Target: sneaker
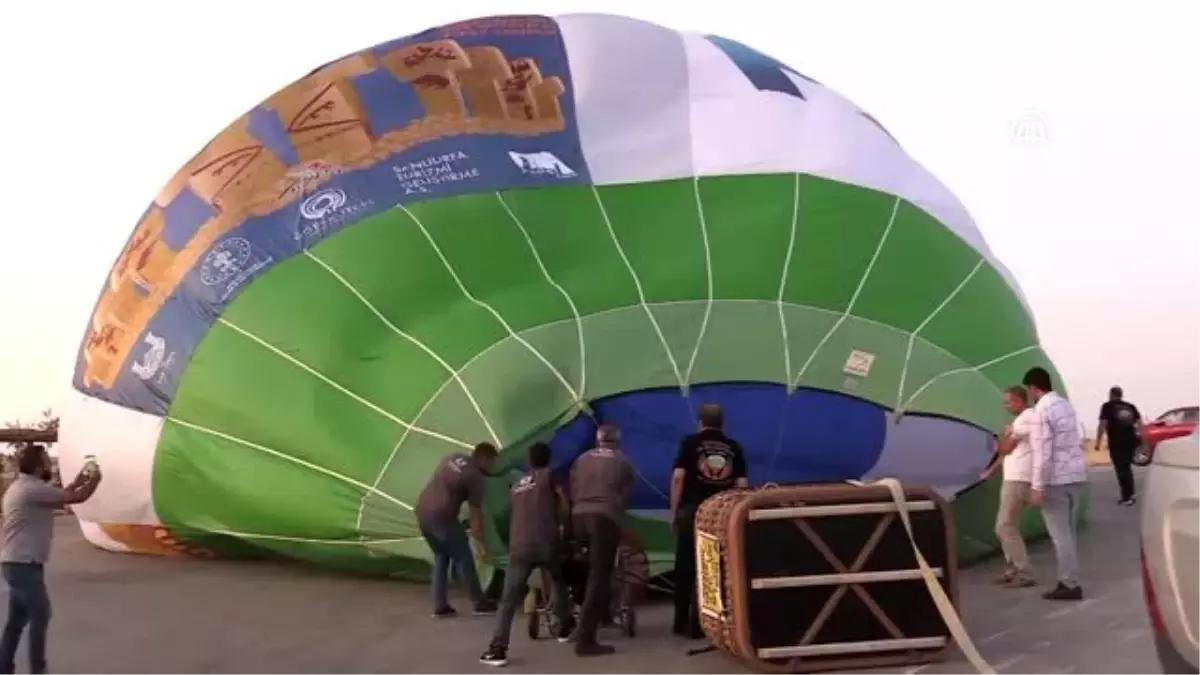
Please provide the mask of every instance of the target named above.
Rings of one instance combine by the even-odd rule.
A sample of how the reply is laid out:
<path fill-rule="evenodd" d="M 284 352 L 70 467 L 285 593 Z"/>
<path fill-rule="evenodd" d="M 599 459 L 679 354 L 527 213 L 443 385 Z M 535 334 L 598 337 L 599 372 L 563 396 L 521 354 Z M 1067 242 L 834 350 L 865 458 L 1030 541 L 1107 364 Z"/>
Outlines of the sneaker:
<path fill-rule="evenodd" d="M 599 644 L 594 642 L 581 642 L 576 644 L 575 649 L 576 656 L 583 657 L 610 655 L 615 653 L 615 648 L 610 645 Z"/>
<path fill-rule="evenodd" d="M 1131 507 L 1136 505 L 1137 501 L 1136 496 L 1125 499 L 1121 499 L 1116 503 L 1120 506 Z"/>
<path fill-rule="evenodd" d="M 433 618 L 440 619 L 451 618 L 456 617 L 458 613 L 453 607 L 447 606 L 435 610 L 432 614 Z"/>
<path fill-rule="evenodd" d="M 507 648 L 502 646 L 493 645 L 480 656 L 479 660 L 482 664 L 494 667 L 502 667 L 508 664 L 507 652 Z"/>
<path fill-rule="evenodd" d="M 566 643 L 570 640 L 575 630 L 576 624 L 575 620 L 572 618 L 568 618 L 566 622 L 559 626 L 558 626 L 555 637 L 559 643 Z"/>
<path fill-rule="evenodd" d="M 1081 586 L 1068 586 L 1059 581 L 1055 588 L 1043 594 L 1043 598 L 1048 600 L 1067 601 L 1078 601 L 1083 599 L 1083 594 Z"/>
<path fill-rule="evenodd" d="M 1004 572 L 993 579 L 993 583 L 996 585 L 1008 585 L 1016 575 L 1015 571 L 1009 569 L 1005 569 Z"/>
<path fill-rule="evenodd" d="M 473 609 L 473 615 L 478 616 L 494 615 L 498 611 L 497 603 L 491 600 L 487 600 L 475 605 Z"/>

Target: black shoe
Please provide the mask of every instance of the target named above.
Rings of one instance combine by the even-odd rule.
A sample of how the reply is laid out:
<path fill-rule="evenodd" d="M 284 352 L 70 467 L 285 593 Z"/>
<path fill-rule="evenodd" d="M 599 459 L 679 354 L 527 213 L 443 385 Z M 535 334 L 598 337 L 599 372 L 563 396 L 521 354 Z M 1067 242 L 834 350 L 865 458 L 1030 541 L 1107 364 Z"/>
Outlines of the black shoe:
<path fill-rule="evenodd" d="M 1043 598 L 1048 600 L 1067 601 L 1078 601 L 1083 599 L 1083 592 L 1081 586 L 1068 586 L 1059 581 L 1055 588 L 1043 594 Z"/>
<path fill-rule="evenodd" d="M 494 614 L 498 611 L 497 603 L 491 600 L 487 600 L 475 605 L 473 609 L 473 614 L 476 616 L 485 616 Z"/>
<path fill-rule="evenodd" d="M 616 651 L 614 647 L 610 645 L 599 644 L 594 642 L 581 642 L 576 644 L 575 649 L 575 654 L 580 657 L 584 657 L 608 655 L 614 654 Z"/>
<path fill-rule="evenodd" d="M 573 618 L 568 618 L 564 623 L 558 626 L 555 637 L 559 643 L 565 643 L 570 640 L 577 624 Z"/>
<path fill-rule="evenodd" d="M 486 651 L 481 656 L 479 660 L 482 664 L 495 667 L 500 667 L 508 665 L 507 648 L 502 646 L 493 645 Z"/>
<path fill-rule="evenodd" d="M 439 619 L 452 618 L 457 616 L 457 612 L 452 606 L 445 606 L 434 611 L 432 617 Z"/>

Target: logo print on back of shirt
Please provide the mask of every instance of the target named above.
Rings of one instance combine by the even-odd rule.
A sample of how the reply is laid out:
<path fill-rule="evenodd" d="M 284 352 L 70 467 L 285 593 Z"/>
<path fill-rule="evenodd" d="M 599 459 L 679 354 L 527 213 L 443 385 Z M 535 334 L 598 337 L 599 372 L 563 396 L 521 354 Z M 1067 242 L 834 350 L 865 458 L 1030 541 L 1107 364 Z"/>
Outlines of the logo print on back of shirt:
<path fill-rule="evenodd" d="M 521 477 L 519 481 L 513 486 L 512 491 L 514 493 L 519 493 L 527 491 L 531 489 L 535 486 L 534 478 L 532 474 L 528 474 Z"/>
<path fill-rule="evenodd" d="M 714 449 L 702 447 L 698 463 L 698 470 L 701 477 L 708 482 L 722 483 L 728 480 L 732 473 L 732 463 L 725 449 Z"/>

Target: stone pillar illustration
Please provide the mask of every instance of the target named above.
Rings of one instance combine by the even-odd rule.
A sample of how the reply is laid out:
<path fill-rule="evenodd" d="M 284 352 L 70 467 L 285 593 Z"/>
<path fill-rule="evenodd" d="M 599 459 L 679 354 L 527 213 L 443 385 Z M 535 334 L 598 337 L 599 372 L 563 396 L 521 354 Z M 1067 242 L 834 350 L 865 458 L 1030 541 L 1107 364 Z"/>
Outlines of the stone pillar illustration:
<path fill-rule="evenodd" d="M 285 127 L 300 162 L 328 161 L 337 164 L 349 159 L 366 156 L 371 152 L 374 142 L 360 98 L 350 78 L 367 73 L 377 68 L 378 64 L 373 54 L 361 53 L 339 60 L 292 84 L 273 96 L 267 101 L 267 107 L 275 111 Z"/>
<path fill-rule="evenodd" d="M 189 185 L 195 194 L 221 212 L 238 213 L 255 203 L 274 196 L 276 186 L 286 176 L 286 168 L 278 158 L 245 128 L 247 119 L 243 118 L 228 127 L 199 154 L 189 167 Z"/>
<path fill-rule="evenodd" d="M 172 283 L 168 276 L 176 253 L 162 243 L 161 237 L 165 224 L 165 215 L 160 207 L 152 206 L 144 216 L 111 271 L 104 293 L 98 302 L 92 318 L 91 333 L 84 347 L 85 371 L 83 377 L 85 386 L 100 386 L 111 388 L 119 373 L 120 368 L 142 328 L 161 301 L 156 299 Z"/>
<path fill-rule="evenodd" d="M 466 53 L 455 40 L 439 40 L 431 42 L 415 44 L 395 50 L 381 59 L 383 65 L 399 79 L 413 86 L 417 96 L 428 116 L 452 116 L 465 117 L 468 112 L 457 74 L 471 65 Z"/>
<path fill-rule="evenodd" d="M 529 58 L 521 58 L 510 61 L 512 76 L 502 86 L 510 117 L 516 119 L 549 121 L 562 120 L 562 113 L 558 98 L 565 88 L 559 78 L 555 77 L 544 80 L 536 62 Z"/>
<path fill-rule="evenodd" d="M 502 88 L 505 82 L 512 78 L 513 73 L 503 52 L 493 46 L 472 47 L 466 50 L 471 67 L 458 73 L 464 93 L 468 100 L 473 116 L 496 120 L 509 120 L 508 107 L 504 99 Z"/>

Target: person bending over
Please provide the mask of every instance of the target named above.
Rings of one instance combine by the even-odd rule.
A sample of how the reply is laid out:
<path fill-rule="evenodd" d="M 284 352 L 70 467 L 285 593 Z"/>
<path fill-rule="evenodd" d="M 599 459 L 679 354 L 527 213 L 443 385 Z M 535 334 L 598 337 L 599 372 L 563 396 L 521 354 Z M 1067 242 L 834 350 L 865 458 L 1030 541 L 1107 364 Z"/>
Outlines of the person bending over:
<path fill-rule="evenodd" d="M 434 555 L 431 588 L 433 615 L 437 618 L 453 617 L 458 613 L 448 602 L 448 577 L 450 566 L 454 566 L 459 579 L 466 584 L 477 615 L 494 613 L 497 605 L 486 597 L 481 587 L 467 534 L 458 518 L 463 502 L 468 503 L 470 529 L 484 559 L 488 558 L 483 526 L 482 505 L 485 486 L 485 475 L 495 463 L 498 453 L 491 443 L 479 443 L 469 456 L 463 453 L 453 453 L 442 460 L 435 469 L 431 478 L 420 493 L 415 511 L 421 533 Z"/>
<path fill-rule="evenodd" d="M 621 529 L 633 480 L 633 469 L 620 449 L 620 433 L 616 426 L 602 424 L 596 432 L 597 447 L 581 455 L 572 465 L 570 477 L 573 533 L 589 548 L 589 572 L 575 653 L 580 656 L 605 655 L 616 651 L 612 646 L 599 644 L 596 637 L 601 617 L 606 614 L 611 602 L 611 581 L 620 538 Z"/>
<path fill-rule="evenodd" d="M 29 629 L 29 660 L 31 673 L 47 673 L 46 637 L 51 614 L 50 600 L 45 583 L 44 567 L 50 555 L 54 531 L 55 512 L 65 506 L 82 503 L 93 495 L 101 480 L 99 468 L 93 464 L 85 467 L 67 488 L 58 488 L 51 484 L 52 462 L 45 448 L 40 445 L 29 445 L 17 453 L 18 475 L 3 495 L 3 519 L 1 528 L 0 563 L 8 589 L 8 614 L 0 644 L 0 673 L 15 672 L 15 656 L 25 628 Z"/>
<path fill-rule="evenodd" d="M 536 567 L 543 570 L 552 582 L 555 615 L 557 620 L 557 639 L 565 643 L 574 628 L 570 611 L 569 592 L 563 576 L 561 561 L 563 543 L 560 538 L 559 499 L 550 470 L 550 447 L 540 442 L 531 446 L 527 456 L 529 469 L 510 489 L 511 516 L 509 539 L 509 563 L 497 626 L 489 647 L 480 658 L 481 663 L 492 666 L 507 665 L 511 628 L 517 608 L 522 606 L 527 590 L 527 579 Z"/>
<path fill-rule="evenodd" d="M 674 634 L 697 639 L 703 637 L 696 598 L 695 516 L 700 504 L 710 497 L 733 487 L 746 487 L 748 483 L 744 451 L 738 442 L 723 433 L 723 412 L 717 404 L 708 404 L 701 408 L 699 416 L 699 431 L 682 439 L 674 465 L 671 487 L 671 520 L 676 537 L 675 588 L 675 604 L 673 630 Z"/>

